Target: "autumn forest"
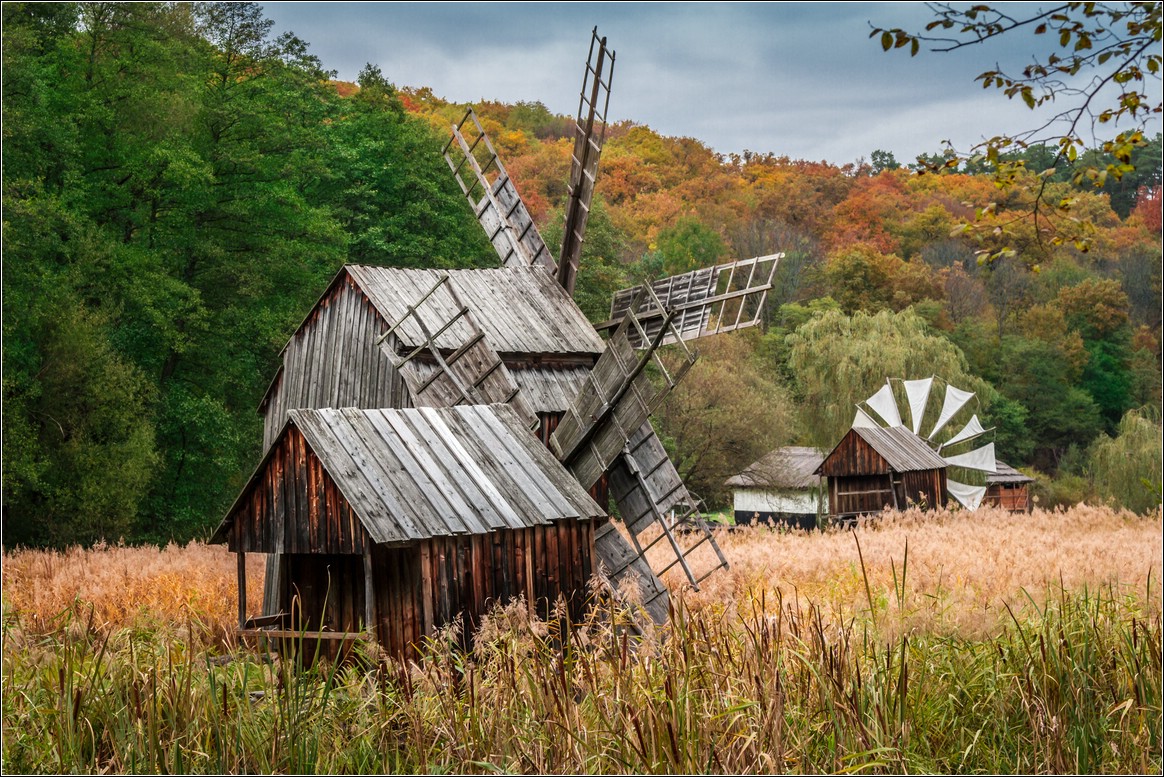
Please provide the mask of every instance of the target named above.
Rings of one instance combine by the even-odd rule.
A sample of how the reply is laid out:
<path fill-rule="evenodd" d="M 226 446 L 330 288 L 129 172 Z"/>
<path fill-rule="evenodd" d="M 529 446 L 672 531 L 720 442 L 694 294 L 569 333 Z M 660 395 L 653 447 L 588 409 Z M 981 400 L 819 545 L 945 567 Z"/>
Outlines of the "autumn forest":
<path fill-rule="evenodd" d="M 160 543 L 207 537 L 258 461 L 262 422 L 256 411 L 288 338 L 343 263 L 447 268 L 496 265 L 496 259 L 439 152 L 465 108 L 423 88 L 396 88 L 392 75 L 368 64 L 355 83 L 340 82 L 294 35 L 278 36 L 255 4 L 3 4 L 3 519 L 6 545 L 54 546 L 120 539 Z M 1012 153 L 1013 180 L 1002 188 L 987 162 L 949 160 L 935 138 L 933 155 L 914 162 L 871 147 L 868 158 L 844 163 L 790 159 L 775 149 L 722 156 L 697 139 L 668 137 L 632 120 L 608 127 L 575 299 L 594 322 L 608 318 L 611 292 L 647 280 L 736 259 L 783 251 L 762 328 L 699 343 L 700 360 L 654 420 L 680 471 L 711 508 L 728 504 L 724 480 L 779 444 L 833 445 L 852 420 L 853 405 L 891 377 L 942 377 L 977 394 L 1002 460 L 1035 475 L 1042 507 L 1109 500 L 1142 513 L 1159 503 L 1161 371 L 1161 137 L 1146 138 L 1132 150 L 1131 171 L 1096 188 L 1042 146 Z M 574 122 L 536 102 L 474 106 L 550 246 L 560 241 Z M 1055 167 L 1041 190 L 1035 174 Z"/>

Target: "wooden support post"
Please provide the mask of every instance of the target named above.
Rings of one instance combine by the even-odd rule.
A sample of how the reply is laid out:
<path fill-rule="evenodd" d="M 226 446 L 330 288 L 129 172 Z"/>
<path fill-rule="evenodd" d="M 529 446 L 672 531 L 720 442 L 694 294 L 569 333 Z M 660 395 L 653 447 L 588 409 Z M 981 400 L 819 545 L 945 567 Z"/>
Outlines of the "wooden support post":
<path fill-rule="evenodd" d="M 238 573 L 238 606 L 239 628 L 246 629 L 246 573 L 245 552 L 240 549 L 237 553 Z"/>
<path fill-rule="evenodd" d="M 375 613 L 375 591 L 372 558 L 372 543 L 370 537 L 365 543 L 363 558 L 365 594 L 364 630 L 376 634 Z"/>

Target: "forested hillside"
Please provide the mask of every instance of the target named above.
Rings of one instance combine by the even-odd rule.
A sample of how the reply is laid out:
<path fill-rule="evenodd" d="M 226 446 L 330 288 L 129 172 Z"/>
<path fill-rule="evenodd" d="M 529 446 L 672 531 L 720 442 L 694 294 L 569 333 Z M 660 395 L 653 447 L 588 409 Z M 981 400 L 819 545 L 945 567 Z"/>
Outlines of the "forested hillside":
<path fill-rule="evenodd" d="M 396 90 L 374 65 L 354 84 L 339 83 L 298 37 L 272 35 L 272 24 L 254 4 L 4 4 L 3 9 L 3 512 L 5 544 L 56 545 L 110 539 L 161 541 L 206 536 L 257 463 L 261 433 L 257 407 L 288 337 L 343 262 L 407 266 L 491 266 L 497 261 L 439 153 L 450 127 L 465 111 L 424 89 Z M 1003 459 L 1053 476 L 1049 499 L 1114 498 L 1141 510 L 1159 499 L 1161 253 L 1160 136 L 1135 151 L 1135 171 L 1097 191 L 1076 188 L 1065 169 L 1043 195 L 1048 203 L 1076 199 L 1071 214 L 1091 229 L 1087 250 L 1056 239 L 1056 220 L 1030 226 L 1031 187 L 997 188 L 983 167 L 922 174 L 871 148 L 872 164 L 808 162 L 765 152 L 723 157 L 695 139 L 666 137 L 629 121 L 608 129 L 576 297 L 592 319 L 606 318 L 610 291 L 640 280 L 775 251 L 785 251 L 763 330 L 701 345 L 702 357 L 658 419 L 682 471 L 712 504 L 723 497 L 722 481 L 778 443 L 832 444 L 852 417 L 852 404 L 891 376 L 936 374 L 978 391 Z M 550 246 L 558 245 L 569 166 L 572 121 L 535 103 L 477 105 L 477 111 Z M 981 244 L 959 227 L 976 217 L 999 231 Z M 1005 249 L 1014 255 L 980 265 L 975 252 Z M 1039 148 L 1026 151 L 1030 169 L 1040 169 Z"/>

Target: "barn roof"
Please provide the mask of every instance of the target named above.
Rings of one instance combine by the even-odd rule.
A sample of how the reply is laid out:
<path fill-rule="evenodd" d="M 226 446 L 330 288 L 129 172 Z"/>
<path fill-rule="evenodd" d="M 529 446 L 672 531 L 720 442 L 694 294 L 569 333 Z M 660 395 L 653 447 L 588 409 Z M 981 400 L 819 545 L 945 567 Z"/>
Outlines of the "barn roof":
<path fill-rule="evenodd" d="M 447 273 L 452 293 L 442 288 L 426 301 L 422 308 L 426 322 L 448 321 L 460 310 L 454 295 L 467 306 L 474 321 L 484 332 L 491 347 L 500 353 L 520 353 L 565 355 L 602 353 L 605 343 L 564 289 L 541 267 L 447 270 L 391 268 L 362 265 L 347 265 L 344 269 L 383 316 L 394 323 L 406 317 L 409 305 L 414 305 Z M 464 322 L 458 322 L 436 340 L 439 348 L 456 349 L 470 338 L 471 333 Z M 407 319 L 396 332 L 404 347 L 417 347 L 426 339 L 413 319 Z"/>
<path fill-rule="evenodd" d="M 785 446 L 772 451 L 726 481 L 726 485 L 739 488 L 762 488 L 807 489 L 820 485 L 820 478 L 816 471 L 823 461 L 824 453 L 817 448 L 797 446 Z"/>
<path fill-rule="evenodd" d="M 904 426 L 884 428 L 875 426 L 865 427 L 852 427 L 847 434 L 855 434 L 872 447 L 886 462 L 893 471 L 898 472 L 920 471 L 946 468 L 947 464 L 924 440 Z M 844 437 L 818 467 L 818 472 L 844 442 Z"/>
<path fill-rule="evenodd" d="M 402 543 L 443 536 L 545 525 L 556 519 L 592 519 L 606 515 L 556 459 L 522 424 L 514 410 L 505 404 L 440 408 L 359 410 L 353 409 L 291 410 L 280 439 L 292 425 L 297 428 L 376 543 Z M 224 542 L 238 507 L 247 499 L 271 457 L 269 453 L 212 538 L 212 542 Z"/>
<path fill-rule="evenodd" d="M 1001 461 L 996 460 L 996 472 L 986 474 L 986 482 L 989 485 L 1000 484 L 1017 484 L 1034 482 L 1034 479 L 1022 473 Z"/>

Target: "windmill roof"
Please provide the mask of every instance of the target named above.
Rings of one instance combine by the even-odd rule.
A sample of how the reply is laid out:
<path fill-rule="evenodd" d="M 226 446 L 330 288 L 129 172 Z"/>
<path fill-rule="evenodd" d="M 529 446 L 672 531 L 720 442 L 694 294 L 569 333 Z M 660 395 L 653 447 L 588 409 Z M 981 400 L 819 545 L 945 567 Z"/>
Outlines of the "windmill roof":
<path fill-rule="evenodd" d="M 986 474 L 986 482 L 988 485 L 999 484 L 1014 484 L 1034 482 L 1034 479 L 1022 473 L 1001 461 L 996 460 L 996 472 Z"/>
<path fill-rule="evenodd" d="M 280 439 L 296 426 L 372 538 L 378 543 L 409 542 L 433 537 L 544 525 L 556 519 L 595 519 L 605 514 L 581 486 L 522 423 L 513 409 L 506 405 L 481 405 L 444 408 L 396 409 L 292 409 Z M 277 443 L 263 460 L 210 541 L 223 542 L 237 512 L 268 465 Z"/>
<path fill-rule="evenodd" d="M 872 447 L 886 462 L 893 471 L 900 472 L 920 471 L 946 468 L 947 464 L 924 440 L 903 425 L 896 427 L 853 427 L 846 435 L 854 433 Z M 820 471 L 843 443 L 844 437 L 816 470 Z"/>
<path fill-rule="evenodd" d="M 391 268 L 362 265 L 347 265 L 345 270 L 381 314 L 392 323 L 404 320 L 410 306 L 415 305 L 444 274 L 449 276 L 449 285 L 485 335 L 492 348 L 501 353 L 558 354 L 600 354 L 606 345 L 569 294 L 541 267 L 446 270 Z M 427 326 L 450 320 L 460 310 L 452 294 L 441 288 L 421 306 Z M 436 339 L 439 348 L 453 349 L 460 347 L 471 335 L 466 322 L 459 321 Z M 417 347 L 426 340 L 414 318 L 408 318 L 395 333 L 404 347 Z"/>
<path fill-rule="evenodd" d="M 814 447 L 786 446 L 774 450 L 750 465 L 741 472 L 726 481 L 726 485 L 739 488 L 771 488 L 806 489 L 819 485 L 821 479 L 815 472 L 824 460 L 824 452 Z"/>

